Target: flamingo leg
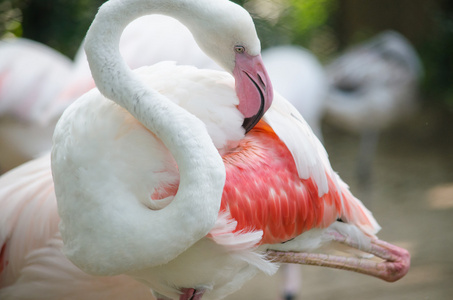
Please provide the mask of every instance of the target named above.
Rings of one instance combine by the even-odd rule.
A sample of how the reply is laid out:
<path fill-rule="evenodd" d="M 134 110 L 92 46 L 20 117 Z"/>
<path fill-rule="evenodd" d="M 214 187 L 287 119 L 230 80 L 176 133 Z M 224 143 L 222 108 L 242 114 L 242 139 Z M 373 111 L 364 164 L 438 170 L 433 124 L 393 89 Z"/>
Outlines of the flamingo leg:
<path fill-rule="evenodd" d="M 359 187 L 365 195 L 369 192 L 371 185 L 372 170 L 372 166 L 375 156 L 377 150 L 377 146 L 379 138 L 379 130 L 370 129 L 364 131 L 361 136 L 357 165 L 357 172 Z"/>
<path fill-rule="evenodd" d="M 283 287 L 282 300 L 295 300 L 300 289 L 301 281 L 301 271 L 300 266 L 293 264 L 287 264 L 282 266 L 283 276 Z"/>

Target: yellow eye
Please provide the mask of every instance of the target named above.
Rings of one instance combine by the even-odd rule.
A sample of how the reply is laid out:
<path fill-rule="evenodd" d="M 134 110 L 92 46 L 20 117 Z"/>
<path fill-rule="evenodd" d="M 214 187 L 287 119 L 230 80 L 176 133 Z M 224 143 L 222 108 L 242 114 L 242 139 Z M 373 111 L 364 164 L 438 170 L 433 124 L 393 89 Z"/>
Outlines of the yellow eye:
<path fill-rule="evenodd" d="M 236 45 L 234 48 L 235 52 L 238 53 L 244 53 L 245 51 L 245 47 L 240 45 Z"/>

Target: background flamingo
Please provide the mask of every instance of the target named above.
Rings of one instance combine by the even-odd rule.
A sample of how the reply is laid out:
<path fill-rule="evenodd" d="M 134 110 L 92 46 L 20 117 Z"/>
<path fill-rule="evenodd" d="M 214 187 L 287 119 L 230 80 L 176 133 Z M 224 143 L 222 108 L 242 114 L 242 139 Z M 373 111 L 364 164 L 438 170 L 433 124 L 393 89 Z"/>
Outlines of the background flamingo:
<path fill-rule="evenodd" d="M 203 9 L 190 10 L 198 23 L 206 5 L 221 6 L 236 11 L 234 18 L 216 14 L 215 19 L 224 18 L 228 29 L 221 42 L 205 44 L 217 36 L 218 29 L 207 39 L 202 35 L 199 40 L 207 51 L 235 76 L 239 100 L 260 98 L 261 105 L 238 106 L 230 76 L 212 71 L 197 72 L 192 68 L 176 70 L 165 63 L 138 72 L 137 76 L 149 81 L 159 93 L 151 91 L 129 77 L 124 65 L 116 63 L 114 52 L 93 43 L 88 46 L 94 59 L 90 61 L 99 89 L 129 109 L 143 124 L 139 123 L 124 110 L 106 99 L 99 98 L 97 90 L 88 93 L 66 111 L 56 131 L 53 155 L 53 171 L 62 219 L 66 253 L 78 266 L 91 273 L 111 275 L 126 272 L 158 291 L 158 296 L 176 297 L 183 291 L 181 299 L 198 298 L 204 290 L 207 297 L 218 297 L 230 292 L 259 270 L 272 273 L 274 267 L 256 252 L 266 249 L 312 251 L 324 243 L 334 241 L 378 255 L 389 261 L 378 264 L 371 262 L 367 269 L 362 269 L 358 260 L 329 257 L 324 263 L 333 258 L 342 267 L 364 272 L 390 280 L 396 280 L 408 270 L 407 252 L 372 238 L 378 227 L 371 215 L 349 192 L 346 186 L 330 168 L 325 151 L 297 111 L 280 96 L 261 124 L 242 140 L 236 136 L 230 126 L 223 136 L 209 133 L 224 157 L 227 179 L 223 190 L 223 163 L 218 164 L 218 154 L 198 119 L 168 102 L 160 93 L 176 100 L 181 93 L 185 96 L 179 104 L 200 117 L 207 116 L 207 130 L 224 119 L 249 128 L 267 107 L 265 99 L 272 94 L 264 69 L 252 72 L 263 64 L 254 56 L 259 49 L 253 27 L 237 21 L 251 22 L 250 17 L 237 7 L 224 1 L 203 3 Z M 188 90 L 167 88 L 173 83 L 192 82 L 187 87 L 200 94 L 200 78 L 212 83 L 206 87 L 215 88 L 218 101 L 228 100 L 217 116 L 207 104 L 191 106 L 187 100 Z M 160 228 L 166 229 L 164 238 L 154 228 L 154 233 L 126 230 L 123 225 L 135 227 L 134 222 L 144 214 L 157 219 Z M 103 32 L 103 16 L 109 29 L 127 24 L 114 19 L 111 15 L 101 13 L 91 31 L 93 41 L 99 41 L 95 35 Z M 277 185 L 253 183 L 241 193 L 238 189 L 253 170 L 259 175 L 264 171 L 272 174 L 256 178 L 276 180 Z M 94 204 L 88 198 L 103 205 L 98 196 L 106 196 L 99 190 L 103 185 L 111 196 L 102 214 L 82 207 Z M 144 171 L 157 170 L 160 176 L 138 176 L 142 180 L 152 179 L 143 188 L 127 174 L 131 163 L 136 166 L 130 176 L 136 176 Z M 113 192 L 107 181 L 91 191 L 95 183 L 89 176 L 95 173 L 97 178 L 132 180 L 132 185 L 120 181 Z M 10 241 L 2 245 L 3 273 L 9 268 Z M 319 260 L 319 254 L 301 254 L 291 261 L 308 263 Z M 288 197 L 289 190 L 267 187 L 283 185 L 282 178 L 292 178 L 286 185 L 298 187 L 293 197 Z M 290 214 L 299 210 L 287 209 L 291 203 L 300 203 L 300 212 L 293 223 L 284 224 Z M 129 195 L 133 197 L 145 196 L 124 205 L 114 199 L 124 192 Z M 127 92 L 137 93 L 138 98 L 151 94 L 152 101 L 130 102 Z M 170 226 L 161 226 L 169 220 L 158 216 L 172 214 L 178 207 L 183 206 Z M 205 33 L 206 27 L 185 19 L 195 33 Z M 147 243 L 148 238 L 159 238 L 160 242 L 153 241 L 143 251 L 129 243 Z M 265 186 L 269 199 L 258 197 L 257 202 L 249 202 Z M 376 272 L 379 264 L 387 271 L 398 267 L 397 275 Z M 181 278 L 181 261 L 184 269 L 193 266 L 191 276 Z M 103 10 L 113 10 L 126 2 L 112 1 Z M 270 252 L 275 259 L 289 261 L 285 253 Z M 178 169 L 165 148 L 155 136 L 159 136 L 176 159 Z M 162 111 L 175 116 L 170 124 L 159 115 Z M 153 160 L 134 161 L 148 155 L 149 149 L 154 149 Z M 245 43 L 245 48 L 229 41 L 232 36 L 234 42 L 239 35 Z M 134 212 L 132 222 L 121 223 L 130 210 Z M 124 159 L 124 151 L 129 152 L 126 170 L 123 160 L 113 159 L 118 155 Z M 118 221 L 120 226 L 113 230 L 116 239 L 105 238 Z M 168 11 L 184 19 L 186 15 L 170 7 Z M 188 225 L 169 232 L 176 221 Z M 117 28 L 118 38 L 112 37 L 111 43 L 118 43 L 121 28 Z M 219 269 L 223 266 L 231 271 L 226 277 Z M 120 71 L 105 72 L 105 64 Z M 72 192 L 78 193 L 78 202 L 71 201 Z M 244 156 L 256 156 L 257 160 L 244 161 Z M 107 162 L 111 170 L 95 166 Z M 212 202 L 223 191 L 223 201 Z M 14 291 L 14 284 L 1 292 L 5 293 Z M 129 237 L 139 234 L 145 239 L 134 240 Z M 93 223 L 73 222 L 78 217 Z M 99 109 L 102 113 L 102 119 L 92 113 Z M 158 105 L 153 109 L 144 109 L 143 105 Z M 143 126 L 153 129 L 156 135 L 150 133 Z M 231 32 L 232 24 L 241 29 Z M 200 274 L 199 261 L 205 262 Z M 108 255 L 116 256 L 115 262 L 109 259 Z M 143 118 L 150 113 L 156 114 L 151 118 Z M 197 201 L 205 208 L 197 209 Z M 118 219 L 108 212 L 120 214 Z M 251 207 L 259 203 L 262 209 Z M 72 213 L 82 208 L 80 215 Z M 171 239 L 170 235 L 177 235 L 179 239 Z M 98 237 L 86 244 L 93 235 Z M 74 248 L 74 240 L 81 242 Z M 84 154 L 76 149 L 87 149 Z M 296 199 L 305 199 L 301 202 L 292 202 Z M 282 169 L 284 176 L 277 176 Z M 121 147 L 109 147 L 114 143 Z M 174 282 L 169 287 L 165 282 Z M 255 228 L 249 232 L 241 230 Z M 247 66 L 241 71 L 242 63 Z M 256 249 L 256 243 L 263 245 Z"/>
<path fill-rule="evenodd" d="M 54 101 L 61 87 L 66 83 L 71 72 L 72 63 L 69 59 L 49 47 L 27 39 L 11 39 L 0 41 L 0 137 L 2 141 L 0 148 L 0 169 L 7 170 L 25 161 L 49 150 L 50 141 L 57 119 L 47 115 L 50 108 L 54 109 Z"/>
<path fill-rule="evenodd" d="M 352 48 L 326 66 L 326 72 L 330 87 L 325 106 L 327 120 L 341 128 L 361 134 L 361 138 L 357 168 L 359 185 L 366 191 L 370 183 L 371 169 L 374 156 L 377 146 L 379 132 L 413 113 L 417 107 L 418 85 L 423 72 L 421 64 L 417 54 L 409 42 L 399 33 L 392 31 L 387 31 L 374 38 Z"/>
<path fill-rule="evenodd" d="M 328 88 L 327 79 L 323 67 L 314 54 L 299 46 L 286 45 L 272 47 L 263 51 L 263 58 L 275 89 L 279 91 L 283 97 L 293 104 L 303 116 L 318 138 L 322 139 L 321 124 L 321 120 L 324 114 L 326 97 Z"/>

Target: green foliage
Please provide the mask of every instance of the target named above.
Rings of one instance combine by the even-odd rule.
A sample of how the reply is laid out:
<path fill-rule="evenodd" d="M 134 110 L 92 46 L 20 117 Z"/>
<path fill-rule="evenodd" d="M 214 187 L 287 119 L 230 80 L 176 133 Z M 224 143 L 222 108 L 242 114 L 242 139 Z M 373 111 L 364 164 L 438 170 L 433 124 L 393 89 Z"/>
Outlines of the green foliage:
<path fill-rule="evenodd" d="M 322 26 L 328 23 L 329 17 L 335 7 L 336 1 L 334 0 L 289 0 L 290 6 L 287 17 L 284 21 L 289 23 L 288 26 L 293 29 L 293 41 L 299 43 L 307 43 L 312 36 L 314 32 Z"/>
<path fill-rule="evenodd" d="M 338 0 L 289 0 L 291 4 L 287 16 L 282 17 L 282 21 L 286 23 L 291 30 L 292 34 L 291 39 L 291 44 L 301 45 L 310 50 L 323 61 L 329 59 L 338 49 L 338 43 L 333 26 L 333 17 L 337 10 Z"/>
<path fill-rule="evenodd" d="M 418 46 L 418 50 L 424 66 L 425 72 L 423 83 L 423 90 L 425 95 L 431 103 L 445 104 L 449 110 L 453 112 L 453 11 L 449 12 L 439 12 L 434 15 L 437 30 L 427 39 Z"/>
<path fill-rule="evenodd" d="M 0 38 L 17 37 L 22 36 L 22 13 L 20 9 L 14 7 L 11 1 L 7 0 L 0 4 Z"/>
<path fill-rule="evenodd" d="M 7 0 L 0 5 L 0 37 L 25 37 L 45 44 L 71 57 L 75 54 L 98 8 L 105 0 Z"/>
<path fill-rule="evenodd" d="M 254 18 L 258 33 L 260 37 L 263 48 L 283 44 L 293 44 L 300 45 L 311 50 L 322 59 L 331 55 L 337 50 L 337 43 L 334 32 L 331 25 L 333 16 L 337 8 L 338 0 L 238 0 L 237 3 L 242 5 L 251 13 Z"/>

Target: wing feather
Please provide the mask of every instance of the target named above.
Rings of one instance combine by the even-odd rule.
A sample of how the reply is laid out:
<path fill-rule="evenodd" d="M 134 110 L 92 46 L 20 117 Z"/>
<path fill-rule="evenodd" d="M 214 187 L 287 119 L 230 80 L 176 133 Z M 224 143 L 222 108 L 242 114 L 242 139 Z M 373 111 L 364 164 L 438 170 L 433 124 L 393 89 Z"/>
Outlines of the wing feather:
<path fill-rule="evenodd" d="M 276 92 L 274 101 L 271 109 L 265 114 L 263 119 L 268 123 L 290 151 L 295 161 L 300 178 L 304 179 L 311 178 L 316 186 L 319 198 L 329 193 L 327 200 L 331 197 L 331 201 L 339 200 L 341 204 L 332 206 L 330 214 L 334 215 L 337 208 L 339 212 L 339 217 L 343 217 L 348 221 L 357 225 L 366 233 L 370 235 L 376 234 L 380 229 L 380 227 L 370 211 L 356 198 L 351 193 L 347 184 L 343 182 L 336 172 L 334 172 L 330 164 L 326 150 L 296 108 Z M 327 220 L 331 220 L 328 216 Z"/>
<path fill-rule="evenodd" d="M 57 213 L 57 209 L 50 166 L 50 155 L 47 155 L 25 164 L 3 175 L 0 179 L 0 244 L 4 250 L 1 259 L 4 268 L 0 275 L 2 285 L 6 285 L 16 279 L 20 271 L 25 266 L 25 258 L 30 251 L 42 247 L 46 242 L 50 238 L 58 231 L 58 226 L 59 218 Z"/>
<path fill-rule="evenodd" d="M 117 300 L 124 299 L 150 300 L 154 299 L 149 288 L 145 286 L 125 275 L 104 277 L 94 276 L 86 274 L 75 266 L 63 255 L 62 251 L 63 243 L 58 232 L 40 248 L 34 249 L 27 255 L 25 263 L 16 282 L 12 285 L 0 289 L 0 299 L 42 300 L 51 299 L 63 299 L 72 300 L 81 299 L 86 300 L 109 299 Z"/>
<path fill-rule="evenodd" d="M 348 187 L 331 168 L 325 149 L 296 109 L 284 99 L 278 96 L 276 101 L 260 123 L 242 140 L 238 146 L 223 157 L 226 166 L 227 176 L 221 209 L 229 212 L 238 223 L 237 230 L 253 231 L 254 230 L 263 230 L 263 237 L 260 243 L 267 244 L 283 243 L 313 228 L 326 228 L 339 218 L 360 228 L 364 233 L 373 236 L 380 228 L 372 215 L 357 198 L 352 195 Z"/>

